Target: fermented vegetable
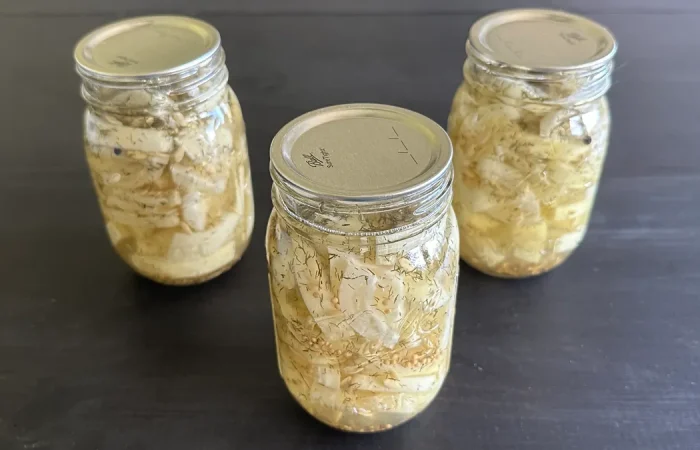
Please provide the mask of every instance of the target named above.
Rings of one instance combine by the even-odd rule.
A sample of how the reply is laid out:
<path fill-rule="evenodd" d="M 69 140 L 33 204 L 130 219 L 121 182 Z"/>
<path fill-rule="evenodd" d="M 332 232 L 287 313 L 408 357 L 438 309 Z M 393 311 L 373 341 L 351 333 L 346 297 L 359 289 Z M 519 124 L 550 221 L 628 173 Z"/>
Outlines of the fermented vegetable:
<path fill-rule="evenodd" d="M 520 277 L 540 274 L 554 268 L 567 258 L 583 239 L 593 204 L 608 144 L 609 130 L 609 114 L 607 99 L 601 95 L 588 101 L 576 101 L 585 95 L 589 80 L 574 76 L 545 81 L 524 80 L 507 74 L 492 72 L 488 67 L 470 59 L 465 65 L 463 84 L 457 89 L 448 123 L 448 130 L 454 146 L 455 185 L 453 202 L 460 228 L 462 259 L 484 273 L 505 277 Z"/>
<path fill-rule="evenodd" d="M 275 211 L 270 218 L 267 234 L 269 273 L 280 372 L 294 398 L 309 412 L 324 423 L 346 431 L 369 432 L 389 429 L 413 417 L 428 405 L 440 389 L 449 368 L 458 266 L 458 231 L 454 213 L 450 210 L 421 231 L 381 233 L 406 219 L 409 215 L 371 214 L 364 216 L 336 216 L 331 222 L 347 234 L 330 234 L 291 218 L 285 212 Z"/>
<path fill-rule="evenodd" d="M 247 245 L 253 224 L 254 211 L 244 123 L 238 100 L 230 87 L 214 89 L 214 94 L 188 108 L 177 108 L 190 100 L 195 101 L 213 87 L 204 85 L 192 92 L 170 96 L 146 90 L 99 90 L 100 108 L 88 107 L 85 116 L 85 146 L 88 163 L 111 242 L 122 258 L 138 272 L 147 277 L 166 284 L 190 284 L 206 281 L 231 267 L 241 256 Z"/>

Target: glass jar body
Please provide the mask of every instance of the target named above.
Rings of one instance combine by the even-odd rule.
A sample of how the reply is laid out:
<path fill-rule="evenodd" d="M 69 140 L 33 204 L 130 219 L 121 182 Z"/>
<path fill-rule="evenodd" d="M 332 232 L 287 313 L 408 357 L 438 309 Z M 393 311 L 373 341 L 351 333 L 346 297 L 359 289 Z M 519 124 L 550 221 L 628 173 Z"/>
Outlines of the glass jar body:
<path fill-rule="evenodd" d="M 607 99 L 602 94 L 583 101 L 576 94 L 585 89 L 586 80 L 576 79 L 526 81 L 493 73 L 470 58 L 465 65 L 464 81 L 456 92 L 448 122 L 448 132 L 453 142 L 455 175 L 453 205 L 459 222 L 462 259 L 477 270 L 493 276 L 517 278 L 541 274 L 559 265 L 579 246 L 586 232 L 608 146 L 610 118 Z M 607 89 L 610 80 L 607 75 L 595 82 Z"/>
<path fill-rule="evenodd" d="M 185 91 L 159 90 L 157 86 L 146 89 L 110 88 L 84 81 L 83 96 L 90 99 L 84 117 L 84 139 L 87 162 L 111 243 L 123 260 L 144 277 L 165 284 L 184 285 L 204 282 L 231 268 L 241 257 L 248 244 L 254 222 L 254 208 L 245 127 L 239 102 L 231 88 L 226 85 L 224 72 L 215 85 L 200 85 Z"/>
<path fill-rule="evenodd" d="M 266 244 L 279 369 L 290 393 L 305 410 L 325 424 L 345 431 L 371 432 L 389 429 L 414 417 L 432 401 L 441 387 L 449 368 L 459 259 L 458 228 L 450 206 L 439 219 L 412 236 L 372 235 L 364 236 L 332 235 L 303 224 L 278 208 L 273 210 L 268 223 Z M 340 226 L 353 226 L 340 218 Z"/>

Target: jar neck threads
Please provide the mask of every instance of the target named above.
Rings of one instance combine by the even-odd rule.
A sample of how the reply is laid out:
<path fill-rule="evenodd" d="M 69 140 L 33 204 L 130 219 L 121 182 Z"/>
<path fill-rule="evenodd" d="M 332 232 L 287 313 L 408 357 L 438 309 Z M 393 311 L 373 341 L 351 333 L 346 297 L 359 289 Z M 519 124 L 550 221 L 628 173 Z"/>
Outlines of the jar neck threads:
<path fill-rule="evenodd" d="M 297 188 L 288 182 L 271 167 L 271 173 L 273 181 L 272 200 L 276 209 L 301 224 L 329 234 L 345 236 L 386 236 L 391 240 L 404 239 L 432 225 L 444 215 L 451 206 L 453 173 L 451 167 L 442 176 L 420 190 L 399 197 L 376 201 L 343 200 L 312 195 Z"/>
<path fill-rule="evenodd" d="M 134 77 L 106 76 L 92 72 L 78 65 L 75 69 L 82 78 L 81 95 L 88 104 L 98 109 L 128 115 L 150 114 L 155 116 L 174 111 L 187 112 L 224 94 L 228 79 L 228 71 L 225 64 L 225 53 L 221 47 L 206 60 L 194 67 L 168 75 Z"/>
<path fill-rule="evenodd" d="M 468 57 L 463 67 L 463 75 L 466 82 L 487 94 L 496 97 L 514 106 L 519 103 L 535 103 L 549 105 L 563 105 L 572 106 L 591 102 L 605 95 L 611 86 L 611 76 L 614 65 L 611 59 L 599 65 L 583 69 L 564 71 L 540 72 L 521 69 L 489 61 L 481 56 L 468 40 L 467 45 Z"/>

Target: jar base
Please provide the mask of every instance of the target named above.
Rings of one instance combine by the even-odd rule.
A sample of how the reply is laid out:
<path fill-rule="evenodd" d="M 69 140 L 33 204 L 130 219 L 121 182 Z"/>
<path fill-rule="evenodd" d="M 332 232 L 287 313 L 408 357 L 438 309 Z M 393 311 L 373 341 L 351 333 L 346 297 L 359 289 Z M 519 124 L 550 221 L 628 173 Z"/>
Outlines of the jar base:
<path fill-rule="evenodd" d="M 402 412 L 379 411 L 365 414 L 358 413 L 358 408 L 350 406 L 343 408 L 335 408 L 329 405 L 320 404 L 320 402 L 310 402 L 306 394 L 301 393 L 282 376 L 281 376 L 290 395 L 304 411 L 316 420 L 330 427 L 340 431 L 359 434 L 366 434 L 387 431 L 400 426 L 414 419 L 429 407 L 435 399 L 442 388 L 446 376 L 440 381 L 438 386 L 427 396 L 420 403 L 414 410 Z"/>
<path fill-rule="evenodd" d="M 351 424 L 351 421 L 344 421 L 341 424 L 341 419 L 333 421 L 322 418 L 325 414 L 314 414 L 310 407 L 305 406 L 291 391 L 290 395 L 301 408 L 311 417 L 317 421 L 336 430 L 348 433 L 357 434 L 369 434 L 387 431 L 394 429 L 412 420 L 425 410 L 427 406 L 409 417 L 404 416 L 398 420 L 386 420 L 379 424 L 375 425 L 366 424 L 360 425 L 359 421 Z M 399 416 L 401 414 L 395 413 L 383 413 L 387 415 Z M 334 414 L 342 414 L 336 410 Z M 320 407 L 322 408 L 330 410 L 328 407 Z"/>
<path fill-rule="evenodd" d="M 147 258 L 127 253 L 118 246 L 114 246 L 115 251 L 130 268 L 139 275 L 156 283 L 169 286 L 189 286 L 202 284 L 215 278 L 229 270 L 240 261 L 250 243 L 250 233 L 242 246 L 237 252 L 235 247 L 223 247 L 209 257 L 209 266 L 214 265 L 210 262 L 229 261 L 223 264 L 205 269 L 198 274 L 196 268 L 201 270 L 207 265 L 205 261 L 199 260 L 187 263 L 185 269 L 179 267 L 175 271 L 173 266 L 156 258 Z M 196 274 L 192 275 L 184 275 L 188 272 Z M 171 273 L 183 273 L 175 276 Z"/>
<path fill-rule="evenodd" d="M 160 284 L 168 286 L 192 286 L 202 284 L 215 278 L 231 269 L 239 260 L 235 260 L 214 271 L 201 275 L 184 278 L 174 278 L 162 275 L 146 274 L 136 269 L 130 265 L 133 270 L 143 277 Z"/>
<path fill-rule="evenodd" d="M 134 256 L 125 254 L 117 248 L 115 249 L 120 258 L 135 272 L 139 275 L 145 278 L 160 284 L 171 286 L 185 286 L 202 284 L 215 278 L 229 270 L 240 261 L 245 253 L 250 242 L 250 236 L 239 253 L 234 253 L 234 257 L 228 262 L 220 266 L 206 272 L 191 276 L 173 276 L 169 275 L 164 271 L 152 270 L 144 270 L 144 266 L 153 268 L 154 264 L 146 264 L 142 260 L 140 264 L 133 263 Z"/>
<path fill-rule="evenodd" d="M 463 254 L 461 256 L 462 261 L 472 268 L 485 275 L 497 278 L 506 279 L 523 279 L 536 277 L 547 273 L 557 268 L 567 260 L 571 253 L 567 253 L 550 259 L 545 263 L 513 263 L 503 262 L 494 267 L 489 267 Z"/>

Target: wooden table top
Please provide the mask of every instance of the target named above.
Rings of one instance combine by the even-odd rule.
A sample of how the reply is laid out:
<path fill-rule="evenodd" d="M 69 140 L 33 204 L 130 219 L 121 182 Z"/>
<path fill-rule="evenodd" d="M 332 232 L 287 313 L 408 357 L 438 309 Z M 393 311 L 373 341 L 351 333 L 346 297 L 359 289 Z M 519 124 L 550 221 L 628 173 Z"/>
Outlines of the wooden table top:
<path fill-rule="evenodd" d="M 550 274 L 521 282 L 488 278 L 462 265 L 451 370 L 441 393 L 428 410 L 403 427 L 378 435 L 351 435 L 333 431 L 310 418 L 289 396 L 277 371 L 263 241 L 264 229 L 271 208 L 267 150 L 272 137 L 284 123 L 311 109 L 335 103 L 376 102 L 408 107 L 445 124 L 454 91 L 460 81 L 466 32 L 475 19 L 490 9 L 525 4 L 518 0 L 473 3 L 453 0 L 332 2 L 305 0 L 290 5 L 281 0 L 257 2 L 161 0 L 88 1 L 84 0 L 0 2 L 0 302 L 0 449 L 156 450 L 281 449 L 479 449 L 588 450 L 692 449 L 700 444 L 700 2 L 673 0 L 661 6 L 651 0 L 590 1 L 564 0 L 548 3 L 583 12 L 614 30 L 620 46 L 611 97 L 614 133 L 588 237 L 568 262 Z M 247 123 L 257 212 L 252 245 L 235 269 L 202 287 L 166 288 L 136 277 L 114 254 L 106 237 L 84 159 L 81 130 L 82 102 L 71 49 L 82 33 L 124 15 L 172 11 L 199 15 L 221 30 L 233 87 L 239 96 Z"/>

